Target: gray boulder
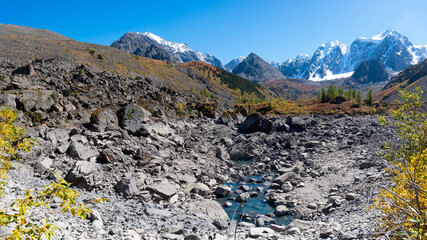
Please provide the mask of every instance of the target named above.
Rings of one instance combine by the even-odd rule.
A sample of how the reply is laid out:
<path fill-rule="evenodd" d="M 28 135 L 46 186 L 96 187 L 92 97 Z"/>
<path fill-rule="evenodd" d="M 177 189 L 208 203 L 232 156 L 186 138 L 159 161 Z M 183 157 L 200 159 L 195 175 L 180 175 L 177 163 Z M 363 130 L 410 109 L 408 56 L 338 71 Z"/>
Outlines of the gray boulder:
<path fill-rule="evenodd" d="M 93 149 L 89 146 L 87 146 L 88 141 L 87 140 L 84 136 L 80 135 L 75 135 L 71 137 L 71 143 L 68 149 L 68 154 L 72 157 L 76 159 L 83 160 L 87 160 L 92 157 L 98 156 L 99 154 L 98 150 Z"/>
<path fill-rule="evenodd" d="M 16 96 L 11 94 L 5 93 L 1 93 L 0 96 L 0 105 L 3 105 L 11 107 L 16 108 Z"/>
<path fill-rule="evenodd" d="M 228 196 L 231 192 L 232 191 L 231 187 L 224 185 L 220 185 L 222 186 L 219 186 L 215 189 L 214 194 L 215 195 L 220 198 Z"/>
<path fill-rule="evenodd" d="M 247 202 L 250 197 L 250 194 L 246 192 L 239 194 L 236 199 L 237 202 Z"/>
<path fill-rule="evenodd" d="M 146 187 L 147 190 L 158 195 L 164 200 L 166 200 L 170 198 L 176 194 L 179 188 L 175 185 L 167 183 L 156 183 L 158 184 L 153 184 Z"/>
<path fill-rule="evenodd" d="M 211 191 L 209 187 L 205 184 L 201 183 L 196 183 L 192 190 L 190 191 L 193 193 L 199 194 L 199 195 L 203 196 L 207 196 Z"/>
<path fill-rule="evenodd" d="M 82 161 L 78 161 L 68 173 L 65 179 L 76 187 L 85 189 L 90 190 L 97 186 L 102 182 L 103 178 L 103 173 L 102 169 L 99 164 L 90 162 Z"/>
<path fill-rule="evenodd" d="M 137 192 L 138 190 L 137 185 L 136 187 L 136 182 L 134 177 L 125 178 L 127 177 L 123 178 L 115 185 L 115 188 L 119 195 L 121 195 L 126 198 L 131 196 Z"/>
<path fill-rule="evenodd" d="M 218 221 L 224 221 L 228 223 L 229 222 L 229 218 L 227 214 L 220 204 L 217 201 L 213 200 L 204 200 L 197 202 L 193 202 L 189 204 L 189 209 L 191 212 L 208 215 L 207 216 L 213 221 L 211 222 Z"/>
<path fill-rule="evenodd" d="M 27 112 L 30 111 L 40 110 L 44 112 L 45 112 L 51 108 L 55 103 L 55 101 L 53 97 L 52 96 L 57 93 L 51 90 L 24 90 L 16 99 L 17 103 L 17 107 Z"/>
<path fill-rule="evenodd" d="M 106 130 L 106 128 L 114 128 L 112 129 L 118 128 L 118 120 L 116 115 L 114 111 L 110 109 L 97 109 L 96 111 L 92 112 L 90 119 L 90 124 L 93 130 L 101 132 Z"/>
<path fill-rule="evenodd" d="M 290 182 L 300 181 L 301 180 L 301 176 L 293 172 L 287 172 L 283 174 L 276 178 L 273 182 L 278 184 L 282 186 L 284 183 L 289 181 Z"/>
<path fill-rule="evenodd" d="M 272 131 L 273 127 L 273 123 L 269 120 L 263 119 L 261 115 L 257 113 L 253 113 L 253 114 L 248 115 L 245 120 L 239 126 L 238 131 L 241 132 L 246 133 L 261 132 L 268 133 Z"/>
<path fill-rule="evenodd" d="M 280 205 L 276 207 L 274 214 L 279 217 L 281 216 L 285 216 L 285 215 L 289 214 L 289 209 L 284 205 Z"/>
<path fill-rule="evenodd" d="M 304 130 L 306 129 L 308 125 L 307 121 L 302 118 L 303 117 L 294 116 L 290 118 L 290 126 L 295 129 L 300 130 Z"/>
<path fill-rule="evenodd" d="M 131 134 L 137 136 L 144 136 L 148 135 L 148 131 L 143 128 L 144 123 L 150 120 L 151 115 L 148 111 L 141 107 L 137 105 L 128 105 L 118 111 L 118 115 L 120 126 L 126 130 Z"/>

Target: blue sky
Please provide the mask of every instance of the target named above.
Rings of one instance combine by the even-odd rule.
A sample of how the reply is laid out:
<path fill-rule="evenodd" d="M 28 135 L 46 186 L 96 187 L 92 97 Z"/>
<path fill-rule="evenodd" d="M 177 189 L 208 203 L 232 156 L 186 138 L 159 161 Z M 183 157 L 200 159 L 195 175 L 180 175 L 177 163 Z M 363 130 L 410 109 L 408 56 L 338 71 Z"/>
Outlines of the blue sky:
<path fill-rule="evenodd" d="M 421 0 L 225 0 L 209 1 L 205 0 L 193 1 L 182 0 L 178 1 L 108 1 L 49 1 L 3 1 L 0 13 L 0 23 L 22 25 L 51 30 L 80 41 L 109 45 L 127 31 L 151 32 L 169 40 L 186 43 L 193 49 L 210 53 L 218 57 L 224 64 L 233 58 L 240 56 L 247 56 L 251 51 L 266 59 L 282 62 L 301 53 L 312 54 L 319 45 L 325 42 L 337 40 L 349 45 L 358 36 L 370 37 L 388 29 L 394 29 L 405 35 L 416 45 L 427 44 L 427 0 Z"/>

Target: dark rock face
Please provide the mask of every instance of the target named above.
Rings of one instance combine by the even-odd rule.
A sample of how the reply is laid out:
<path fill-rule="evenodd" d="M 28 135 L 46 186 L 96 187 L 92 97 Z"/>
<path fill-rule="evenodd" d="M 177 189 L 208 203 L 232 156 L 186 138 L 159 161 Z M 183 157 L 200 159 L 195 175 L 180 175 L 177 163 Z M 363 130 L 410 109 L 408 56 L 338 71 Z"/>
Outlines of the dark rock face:
<path fill-rule="evenodd" d="M 355 70 L 355 71 L 352 76 L 353 80 L 355 84 L 365 84 L 382 82 L 387 81 L 389 77 L 387 71 L 386 73 L 385 67 L 381 62 L 374 60 L 370 61 L 366 61 L 360 64 Z"/>
<path fill-rule="evenodd" d="M 239 129 L 240 132 L 252 133 L 258 130 L 262 122 L 262 120 L 261 115 L 255 113 L 246 117 L 245 121 L 240 124 Z"/>
<path fill-rule="evenodd" d="M 238 130 L 241 132 L 247 133 L 260 132 L 268 133 L 272 131 L 273 127 L 273 123 L 270 120 L 264 119 L 257 112 L 246 117 L 245 121 L 241 123 Z"/>
<path fill-rule="evenodd" d="M 138 136 L 142 136 L 147 134 L 146 130 L 144 129 L 143 128 L 143 124 L 149 120 L 151 115 L 150 113 L 141 107 L 136 105 L 128 105 L 118 111 L 118 115 L 120 122 L 121 127 L 127 130 L 130 134 Z"/>
<path fill-rule="evenodd" d="M 255 82 L 265 82 L 274 79 L 285 79 L 285 76 L 276 69 L 266 62 L 256 54 L 252 53 L 246 58 L 238 65 L 233 69 L 232 73 Z"/>
<path fill-rule="evenodd" d="M 14 71 L 13 70 L 13 74 L 18 74 L 31 75 L 29 76 L 36 74 L 36 72 L 34 68 L 31 64 L 19 68 Z"/>
<path fill-rule="evenodd" d="M 151 39 L 145 36 L 132 33 L 126 33 L 118 40 L 112 43 L 111 46 L 128 52 L 137 55 L 144 57 L 173 62 L 177 62 L 177 59 L 171 54 L 164 49 Z"/>

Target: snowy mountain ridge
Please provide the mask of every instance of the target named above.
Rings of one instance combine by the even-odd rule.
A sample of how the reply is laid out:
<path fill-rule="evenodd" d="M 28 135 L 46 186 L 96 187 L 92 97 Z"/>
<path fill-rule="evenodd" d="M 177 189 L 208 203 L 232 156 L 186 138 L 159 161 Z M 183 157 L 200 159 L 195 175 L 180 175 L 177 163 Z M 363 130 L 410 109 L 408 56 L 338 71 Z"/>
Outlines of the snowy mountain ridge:
<path fill-rule="evenodd" d="M 168 41 L 150 32 L 141 33 L 137 32 L 136 34 L 140 35 L 145 36 L 153 40 L 176 58 L 177 58 L 179 62 L 198 61 L 202 61 L 210 64 L 217 67 L 223 68 L 222 64 L 219 59 L 210 54 L 206 53 L 206 54 L 200 52 L 189 48 L 187 44 L 170 41 Z"/>
<path fill-rule="evenodd" d="M 192 49 L 186 44 L 166 40 L 150 32 L 140 33 L 142 32 L 130 32 L 125 34 L 118 40 L 114 42 L 111 46 L 124 50 L 130 53 L 155 59 L 180 63 L 192 61 L 202 61 L 210 64 L 216 67 L 223 68 L 221 61 L 213 55 L 206 53 L 202 53 Z"/>
<path fill-rule="evenodd" d="M 418 63 L 427 58 L 427 45 L 414 46 L 407 37 L 394 30 L 387 30 L 370 38 L 358 37 L 349 47 L 338 41 L 334 41 L 323 44 L 318 48 L 312 56 L 306 55 L 299 55 L 293 59 L 289 59 L 282 63 L 278 68 L 285 76 L 289 77 L 306 79 L 318 81 L 319 80 L 327 80 L 350 76 L 357 66 L 366 61 L 373 60 L 377 60 L 383 63 L 387 69 L 398 72 L 410 65 Z"/>
<path fill-rule="evenodd" d="M 273 61 L 267 62 L 272 66 L 280 71 L 285 77 L 307 79 L 317 81 L 349 77 L 359 65 L 366 61 L 375 60 L 381 62 L 389 72 L 399 72 L 406 68 L 407 66 L 418 63 L 427 58 L 427 45 L 420 45 L 416 46 L 411 43 L 407 37 L 394 30 L 387 30 L 370 38 L 360 37 L 354 40 L 350 46 L 346 45 L 338 41 L 332 41 L 320 45 L 312 55 L 301 54 L 292 59 L 289 59 L 280 64 Z M 231 72 L 241 61 L 234 59 L 227 64 L 225 69 Z"/>

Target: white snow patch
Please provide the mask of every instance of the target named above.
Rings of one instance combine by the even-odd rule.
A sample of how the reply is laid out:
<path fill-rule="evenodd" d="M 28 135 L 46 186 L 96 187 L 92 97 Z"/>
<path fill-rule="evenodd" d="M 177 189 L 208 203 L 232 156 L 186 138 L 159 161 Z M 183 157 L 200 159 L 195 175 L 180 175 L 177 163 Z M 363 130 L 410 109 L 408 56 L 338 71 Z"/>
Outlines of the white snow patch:
<path fill-rule="evenodd" d="M 313 76 L 309 78 L 309 80 L 316 81 L 330 80 L 343 78 L 347 78 L 352 76 L 354 72 L 354 71 L 349 72 L 345 73 L 337 74 L 332 74 L 332 72 L 328 71 L 327 70 L 327 75 L 322 78 L 318 76 Z"/>

